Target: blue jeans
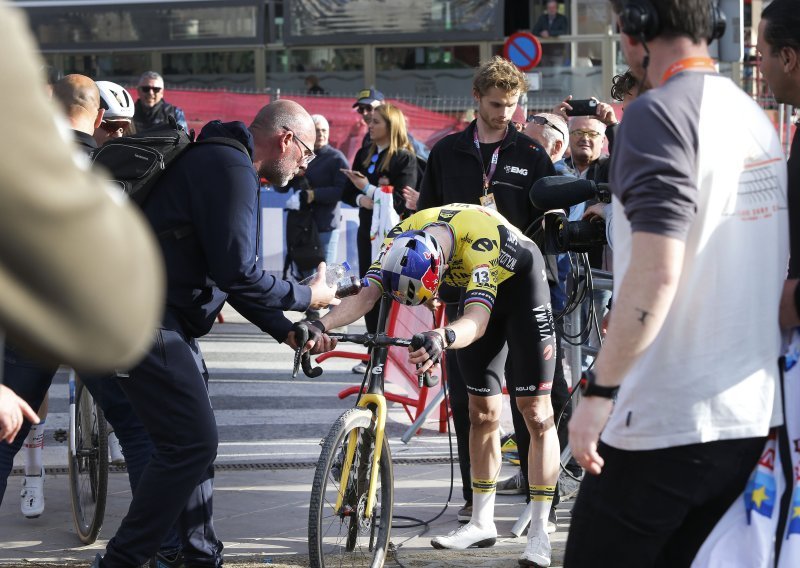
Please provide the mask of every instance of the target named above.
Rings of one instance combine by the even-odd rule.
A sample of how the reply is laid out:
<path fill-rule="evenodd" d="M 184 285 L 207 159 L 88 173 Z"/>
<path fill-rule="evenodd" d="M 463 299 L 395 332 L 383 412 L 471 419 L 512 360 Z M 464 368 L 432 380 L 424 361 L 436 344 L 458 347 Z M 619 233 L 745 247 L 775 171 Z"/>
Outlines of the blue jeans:
<path fill-rule="evenodd" d="M 126 461 L 130 486 L 133 493 L 135 492 L 139 479 L 153 452 L 153 445 L 142 423 L 137 416 L 120 387 L 117 377 L 81 375 L 81 379 L 104 412 L 107 420 L 114 430 L 120 442 Z M 33 408 L 38 409 L 41 405 L 59 366 L 40 363 L 29 358 L 7 343 L 4 360 L 4 384 L 10 388 Z M 26 421 L 11 445 L 0 441 L 0 504 L 7 486 L 7 481 L 13 466 L 14 457 L 20 449 L 31 427 L 30 423 Z M 181 541 L 174 526 L 164 539 L 160 548 L 161 552 L 170 553 L 180 549 Z"/>

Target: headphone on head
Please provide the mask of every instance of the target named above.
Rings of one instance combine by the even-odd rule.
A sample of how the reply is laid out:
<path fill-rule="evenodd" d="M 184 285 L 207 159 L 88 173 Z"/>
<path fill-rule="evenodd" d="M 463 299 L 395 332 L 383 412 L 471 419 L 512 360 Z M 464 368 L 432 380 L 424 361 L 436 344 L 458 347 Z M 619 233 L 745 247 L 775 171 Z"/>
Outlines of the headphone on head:
<path fill-rule="evenodd" d="M 656 38 L 660 31 L 660 24 L 657 11 L 651 0 L 628 0 L 624 5 L 620 14 L 621 30 L 627 35 L 639 37 L 646 42 Z M 717 2 L 711 1 L 710 6 L 710 28 L 707 38 L 709 45 L 713 40 L 723 37 L 726 27 L 726 19 Z"/>

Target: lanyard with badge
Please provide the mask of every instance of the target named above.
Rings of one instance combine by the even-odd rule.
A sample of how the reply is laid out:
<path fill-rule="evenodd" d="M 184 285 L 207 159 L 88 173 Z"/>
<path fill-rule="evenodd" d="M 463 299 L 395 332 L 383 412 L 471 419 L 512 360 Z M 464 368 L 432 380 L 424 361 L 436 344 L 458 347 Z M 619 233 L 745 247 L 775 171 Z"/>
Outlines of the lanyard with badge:
<path fill-rule="evenodd" d="M 699 70 L 716 73 L 717 71 L 714 60 L 708 57 L 689 57 L 680 60 L 674 63 L 667 69 L 662 78 L 661 82 L 664 83 L 678 73 L 688 70 Z"/>
<path fill-rule="evenodd" d="M 478 134 L 477 123 L 474 130 L 474 142 L 481 166 L 481 170 L 483 178 L 483 196 L 480 197 L 480 202 L 482 206 L 495 210 L 497 210 L 495 199 L 493 193 L 488 192 L 491 180 L 495 172 L 499 158 L 499 153 L 508 131 L 492 154 L 488 170 L 484 167 Z"/>

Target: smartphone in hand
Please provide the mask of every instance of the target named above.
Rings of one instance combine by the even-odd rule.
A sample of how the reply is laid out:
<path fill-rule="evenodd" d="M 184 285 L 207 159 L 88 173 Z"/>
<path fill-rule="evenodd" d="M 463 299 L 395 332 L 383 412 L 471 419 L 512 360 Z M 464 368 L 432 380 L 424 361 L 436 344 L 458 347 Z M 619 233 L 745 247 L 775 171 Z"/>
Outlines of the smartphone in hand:
<path fill-rule="evenodd" d="M 595 116 L 597 113 L 597 109 L 598 101 L 595 99 L 582 99 L 580 100 L 572 100 L 566 101 L 573 109 L 565 111 L 568 116 Z"/>

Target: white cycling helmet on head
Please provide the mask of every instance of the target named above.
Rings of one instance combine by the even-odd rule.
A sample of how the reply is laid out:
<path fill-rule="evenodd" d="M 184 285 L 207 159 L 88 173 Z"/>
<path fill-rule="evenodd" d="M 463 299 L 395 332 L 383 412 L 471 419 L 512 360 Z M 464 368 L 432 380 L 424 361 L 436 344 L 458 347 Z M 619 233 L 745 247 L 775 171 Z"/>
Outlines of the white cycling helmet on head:
<path fill-rule="evenodd" d="M 101 99 L 101 108 L 105 109 L 104 118 L 112 120 L 132 119 L 134 115 L 134 103 L 132 98 L 128 91 L 118 84 L 108 81 L 95 81 L 99 90 Z"/>

